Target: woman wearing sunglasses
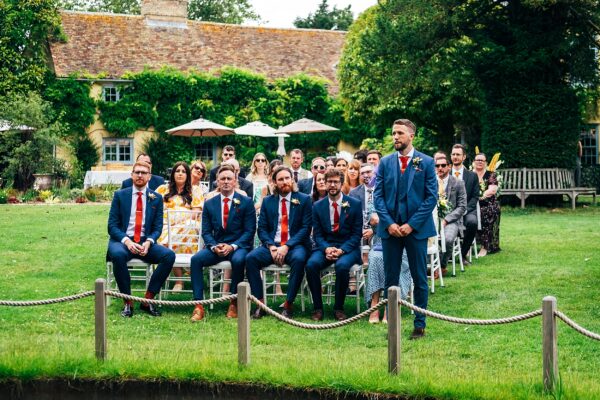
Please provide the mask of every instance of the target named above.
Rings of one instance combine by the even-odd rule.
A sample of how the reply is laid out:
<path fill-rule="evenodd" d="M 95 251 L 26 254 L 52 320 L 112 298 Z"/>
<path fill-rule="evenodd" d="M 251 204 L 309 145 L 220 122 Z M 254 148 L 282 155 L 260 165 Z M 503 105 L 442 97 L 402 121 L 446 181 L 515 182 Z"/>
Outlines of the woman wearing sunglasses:
<path fill-rule="evenodd" d="M 259 210 L 260 206 L 262 195 L 263 188 L 267 186 L 268 182 L 269 172 L 269 163 L 265 154 L 260 152 L 255 154 L 252 161 L 251 168 L 251 172 L 246 177 L 246 179 L 252 182 L 254 191 L 253 196 L 253 200 L 255 207 Z"/>

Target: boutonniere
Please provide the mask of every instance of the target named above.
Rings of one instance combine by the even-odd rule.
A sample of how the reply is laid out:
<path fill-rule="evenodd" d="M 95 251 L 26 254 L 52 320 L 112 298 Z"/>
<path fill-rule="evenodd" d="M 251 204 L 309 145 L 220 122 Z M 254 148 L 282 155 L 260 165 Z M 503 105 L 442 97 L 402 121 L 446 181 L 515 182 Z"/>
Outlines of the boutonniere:
<path fill-rule="evenodd" d="M 294 198 L 292 198 L 291 201 L 292 204 L 295 205 L 299 205 L 300 203 L 300 201 L 298 199 Z"/>
<path fill-rule="evenodd" d="M 419 157 L 414 157 L 412 160 L 413 166 L 415 169 L 415 171 L 420 171 L 420 165 L 422 161 L 423 160 Z"/>
<path fill-rule="evenodd" d="M 240 204 L 240 200 L 236 198 L 234 198 L 233 201 L 234 205 L 238 206 Z"/>
<path fill-rule="evenodd" d="M 148 196 L 151 200 L 154 200 L 156 197 L 157 196 L 153 193 L 149 193 Z"/>
<path fill-rule="evenodd" d="M 350 207 L 350 205 L 348 201 L 345 201 L 341 203 L 342 210 L 343 209 L 345 209 Z"/>

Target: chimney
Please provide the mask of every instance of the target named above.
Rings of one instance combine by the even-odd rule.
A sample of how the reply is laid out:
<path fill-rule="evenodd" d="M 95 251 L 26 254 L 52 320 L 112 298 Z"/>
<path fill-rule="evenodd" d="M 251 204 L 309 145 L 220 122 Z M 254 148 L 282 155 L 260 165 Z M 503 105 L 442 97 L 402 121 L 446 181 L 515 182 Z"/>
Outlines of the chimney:
<path fill-rule="evenodd" d="M 141 15 L 145 17 L 146 23 L 150 26 L 166 27 L 187 28 L 187 14 L 188 0 L 142 0 L 141 9 Z"/>

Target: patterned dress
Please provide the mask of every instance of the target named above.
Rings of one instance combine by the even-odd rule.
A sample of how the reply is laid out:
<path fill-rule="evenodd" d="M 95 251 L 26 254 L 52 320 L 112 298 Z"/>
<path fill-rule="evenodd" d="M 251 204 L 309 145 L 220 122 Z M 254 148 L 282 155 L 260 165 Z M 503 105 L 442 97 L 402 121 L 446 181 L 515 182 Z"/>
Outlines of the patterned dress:
<path fill-rule="evenodd" d="M 168 225 L 167 210 L 191 210 L 194 208 L 202 208 L 204 203 L 204 197 L 200 186 L 192 186 L 192 205 L 184 204 L 183 198 L 178 195 L 172 196 L 169 200 L 164 202 L 163 224 L 163 231 L 157 242 L 165 246 L 168 246 Z M 180 227 L 175 234 L 183 235 L 184 234 L 197 234 L 201 226 L 200 222 L 201 212 L 196 220 L 191 220 L 187 223 L 185 228 Z M 172 248 L 175 253 L 182 254 L 193 254 L 199 251 L 197 239 L 191 239 L 190 245 L 173 245 Z M 168 183 L 158 187 L 155 191 L 164 197 L 169 191 Z"/>
<path fill-rule="evenodd" d="M 494 253 L 500 251 L 499 242 L 499 234 L 501 211 L 499 203 L 494 195 L 485 199 L 480 197 L 479 202 L 481 213 L 481 229 L 478 233 L 477 238 L 478 243 L 486 249 L 488 253 Z M 482 192 L 488 189 L 489 185 L 498 185 L 496 174 L 492 172 L 486 171 L 480 183 L 480 187 Z"/>
<path fill-rule="evenodd" d="M 383 257 L 383 253 L 381 244 L 381 240 L 376 234 L 373 238 L 373 246 L 369 253 L 369 265 L 367 270 L 366 299 L 367 306 L 370 307 L 371 300 L 374 294 L 385 288 L 385 277 Z M 406 300 L 408 296 L 412 283 L 412 278 L 409 267 L 406 250 L 403 252 L 401 270 L 399 278 L 399 285 L 402 299 Z"/>

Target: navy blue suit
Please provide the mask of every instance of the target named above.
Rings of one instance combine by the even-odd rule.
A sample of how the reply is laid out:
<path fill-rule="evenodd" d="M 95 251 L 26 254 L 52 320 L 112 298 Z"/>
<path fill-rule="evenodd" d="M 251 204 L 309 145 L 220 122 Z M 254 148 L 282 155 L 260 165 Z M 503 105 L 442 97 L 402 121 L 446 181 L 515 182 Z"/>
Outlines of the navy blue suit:
<path fill-rule="evenodd" d="M 237 284 L 244 280 L 245 256 L 251 250 L 256 229 L 256 215 L 252 199 L 234 192 L 233 202 L 229 204 L 229 216 L 227 222 L 227 228 L 223 230 L 221 209 L 222 201 L 222 196 L 218 195 L 205 202 L 202 215 L 202 232 L 205 248 L 194 255 L 191 260 L 191 277 L 194 300 L 203 300 L 203 267 L 213 265 L 223 261 L 231 261 L 232 275 L 231 289 L 232 293 L 237 293 Z M 219 256 L 210 249 L 220 243 L 238 246 L 236 250 L 223 257 Z"/>
<path fill-rule="evenodd" d="M 152 175 L 151 178 L 148 183 L 148 187 L 152 190 L 156 190 L 159 186 L 165 183 L 165 181 L 163 177 L 155 175 Z M 133 183 L 132 178 L 127 178 L 122 182 L 121 189 L 123 189 L 128 188 L 133 186 Z"/>
<path fill-rule="evenodd" d="M 287 204 L 288 210 L 288 240 L 286 244 L 289 249 L 284 262 L 290 266 L 290 275 L 286 300 L 293 305 L 304 276 L 304 268 L 311 244 L 310 239 L 310 233 L 312 225 L 312 203 L 308 195 L 294 191 L 291 195 L 291 204 Z M 260 274 L 261 269 L 274 263 L 269 247 L 274 245 L 280 247 L 280 243 L 274 241 L 279 224 L 279 207 L 280 199 L 279 195 L 271 195 L 263 199 L 258 224 L 258 235 L 263 245 L 249 253 L 246 259 L 247 276 L 251 287 L 252 294 L 259 299 L 263 298 L 262 280 Z"/>
<path fill-rule="evenodd" d="M 361 249 L 362 227 L 363 223 L 361 203 L 356 199 L 343 194 L 342 199 L 342 206 L 340 210 L 339 228 L 337 232 L 332 232 L 329 197 L 324 198 L 316 202 L 313 207 L 313 233 L 316 246 L 307 262 L 306 269 L 307 280 L 313 299 L 314 309 L 320 311 L 323 307 L 322 300 L 320 271 L 335 263 L 336 280 L 335 285 L 335 299 L 334 310 L 343 310 L 346 293 L 349 283 L 349 271 L 354 264 L 362 264 Z M 325 251 L 327 247 L 337 247 L 345 252 L 335 261 L 326 260 Z"/>
<path fill-rule="evenodd" d="M 312 191 L 313 183 L 313 177 L 309 177 L 311 178 L 301 179 L 298 183 L 298 190 L 303 193 L 310 195 Z"/>
<path fill-rule="evenodd" d="M 382 239 L 385 275 L 385 291 L 386 297 L 388 288 L 398 284 L 403 251 L 406 248 L 411 273 L 414 283 L 414 295 L 415 305 L 426 309 L 428 298 L 428 289 L 426 269 L 427 263 L 427 239 L 436 235 L 432 212 L 437 203 L 438 194 L 437 179 L 432 158 L 415 150 L 403 174 L 400 169 L 399 153 L 395 152 L 383 158 L 379 164 L 374 194 L 374 204 L 380 220 L 378 226 L 378 234 Z M 406 223 L 414 229 L 411 234 L 405 237 L 394 237 L 389 234 L 388 227 L 394 223 L 401 225 Z M 414 324 L 416 328 L 425 328 L 425 315 L 416 312 Z"/>
<path fill-rule="evenodd" d="M 133 255 L 121 241 L 127 236 L 126 231 L 130 221 L 133 187 L 115 191 L 110 210 L 108 222 L 108 232 L 110 236 L 108 247 L 108 258 L 113 262 L 113 270 L 120 292 L 131 295 L 130 276 L 126 263 L 133 258 L 138 258 L 145 262 L 158 265 L 151 278 L 148 287 L 148 291 L 157 294 L 170 273 L 175 260 L 175 255 L 173 251 L 156 243 L 162 232 L 163 222 L 163 200 L 161 195 L 149 189 L 147 191 L 144 227 L 145 236 L 141 236 L 140 244 L 151 238 L 154 242 L 145 256 Z M 129 235 L 130 240 L 134 238 Z"/>

